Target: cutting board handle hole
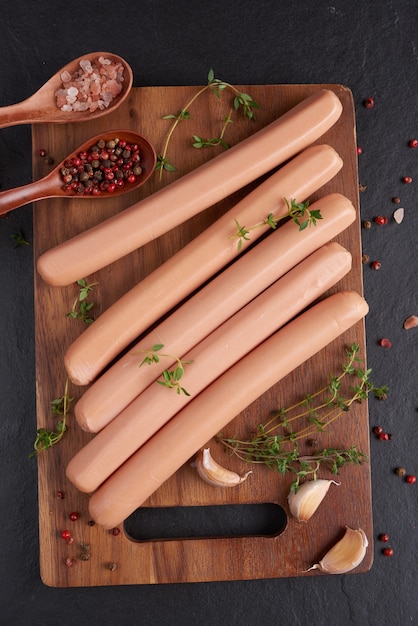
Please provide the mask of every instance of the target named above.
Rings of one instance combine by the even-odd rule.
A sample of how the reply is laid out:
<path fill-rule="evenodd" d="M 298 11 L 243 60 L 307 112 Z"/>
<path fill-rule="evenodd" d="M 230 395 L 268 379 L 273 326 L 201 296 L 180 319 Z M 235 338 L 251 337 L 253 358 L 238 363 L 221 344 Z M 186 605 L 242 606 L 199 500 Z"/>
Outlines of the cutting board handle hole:
<path fill-rule="evenodd" d="M 136 510 L 124 523 L 124 529 L 128 538 L 135 542 L 197 539 L 258 536 L 273 537 L 280 535 L 287 526 L 287 516 L 285 510 L 280 506 L 274 503 L 249 504 L 161 507 L 142 507 Z"/>

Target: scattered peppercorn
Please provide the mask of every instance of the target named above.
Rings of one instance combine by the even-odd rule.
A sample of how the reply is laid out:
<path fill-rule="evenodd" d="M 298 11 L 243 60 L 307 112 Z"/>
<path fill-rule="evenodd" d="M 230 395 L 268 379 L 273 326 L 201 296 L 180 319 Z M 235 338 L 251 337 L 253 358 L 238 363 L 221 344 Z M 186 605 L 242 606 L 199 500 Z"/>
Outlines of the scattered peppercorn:
<path fill-rule="evenodd" d="M 365 99 L 363 105 L 364 103 L 365 108 L 370 109 L 372 109 L 373 108 L 375 103 L 373 98 L 371 97 L 369 97 Z"/>
<path fill-rule="evenodd" d="M 415 484 L 417 479 L 416 480 L 416 476 L 412 475 L 408 475 L 405 477 L 405 481 L 409 484 Z"/>
<path fill-rule="evenodd" d="M 387 543 L 389 540 L 389 535 L 386 533 L 381 533 L 378 538 L 379 538 L 380 541 Z"/>
<path fill-rule="evenodd" d="M 372 222 L 368 220 L 364 220 L 362 223 L 363 228 L 366 229 L 370 229 L 372 226 Z"/>
<path fill-rule="evenodd" d="M 63 532 L 62 530 L 61 537 L 65 540 L 67 540 L 71 538 L 71 532 L 68 530 L 64 530 Z"/>
<path fill-rule="evenodd" d="M 384 432 L 381 432 L 378 436 L 379 440 L 388 441 L 391 437 L 388 433 Z"/>
<path fill-rule="evenodd" d="M 46 150 L 44 149 L 39 149 L 38 151 L 38 155 L 41 157 L 45 157 L 47 154 Z"/>
<path fill-rule="evenodd" d="M 396 475 L 402 477 L 404 477 L 406 474 L 406 469 L 402 467 L 399 467 L 394 470 Z"/>
<path fill-rule="evenodd" d="M 367 254 L 363 254 L 362 257 L 362 263 L 364 264 L 368 264 L 370 261 L 370 256 Z"/>
<path fill-rule="evenodd" d="M 93 520 L 89 520 L 87 523 L 88 526 L 93 526 L 95 525 L 95 521 Z"/>
<path fill-rule="evenodd" d="M 390 557 L 392 557 L 394 553 L 393 549 L 391 547 L 387 547 L 382 550 L 382 554 L 385 556 Z"/>
<path fill-rule="evenodd" d="M 416 139 L 411 139 L 409 142 L 409 146 L 412 148 L 416 148 L 418 145 L 418 140 Z"/>
<path fill-rule="evenodd" d="M 120 534 L 120 529 L 116 527 L 112 529 L 111 532 L 113 536 L 116 536 Z"/>
<path fill-rule="evenodd" d="M 79 518 L 79 514 L 76 512 L 71 512 L 69 516 L 69 518 L 71 521 L 75 521 Z"/>
<path fill-rule="evenodd" d="M 406 176 L 402 178 L 402 182 L 406 184 L 408 184 L 412 183 L 412 177 L 408 176 Z"/>
<path fill-rule="evenodd" d="M 402 201 L 401 200 L 400 197 L 393 197 L 392 200 L 393 203 L 398 204 Z"/>
<path fill-rule="evenodd" d="M 311 447 L 315 447 L 317 444 L 317 439 L 313 438 L 309 439 L 308 438 L 307 444 Z"/>
<path fill-rule="evenodd" d="M 70 558 L 67 558 L 65 562 L 66 566 L 70 568 L 71 566 L 72 568 L 75 563 L 75 560 Z"/>
<path fill-rule="evenodd" d="M 375 223 L 380 225 L 384 225 L 388 223 L 388 219 L 387 217 L 382 215 L 379 215 L 375 217 L 374 220 Z"/>
<path fill-rule="evenodd" d="M 390 349 L 392 346 L 392 345 L 391 341 L 387 338 L 381 338 L 379 342 L 382 347 Z"/>
<path fill-rule="evenodd" d="M 374 270 L 380 270 L 381 268 L 381 262 L 380 262 L 377 260 L 376 260 L 371 263 L 371 268 Z"/>
<path fill-rule="evenodd" d="M 56 492 L 56 498 L 59 499 L 64 499 L 65 497 L 65 496 L 64 492 L 60 490 Z"/>
<path fill-rule="evenodd" d="M 117 565 L 116 563 L 111 563 L 108 565 L 108 569 L 111 571 L 116 571 L 118 566 Z"/>
<path fill-rule="evenodd" d="M 361 155 L 363 151 L 361 147 L 358 146 L 356 150 L 357 154 L 357 155 Z"/>
<path fill-rule="evenodd" d="M 48 165 L 52 165 L 54 162 L 53 158 L 49 156 L 45 156 L 47 157 L 44 159 L 45 164 Z"/>
<path fill-rule="evenodd" d="M 383 428 L 380 426 L 376 426 L 372 428 L 374 429 L 373 430 L 374 434 L 379 435 L 383 432 Z"/>

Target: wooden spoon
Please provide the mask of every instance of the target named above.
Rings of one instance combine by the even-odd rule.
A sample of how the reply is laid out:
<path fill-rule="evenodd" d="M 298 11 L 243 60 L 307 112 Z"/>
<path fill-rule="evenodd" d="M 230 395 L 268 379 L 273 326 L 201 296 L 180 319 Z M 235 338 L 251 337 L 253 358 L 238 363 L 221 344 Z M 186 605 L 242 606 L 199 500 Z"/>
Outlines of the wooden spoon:
<path fill-rule="evenodd" d="M 23 186 L 0 192 L 0 216 L 27 203 L 51 197 L 62 197 L 84 199 L 101 199 L 119 195 L 137 189 L 146 182 L 153 172 L 156 164 L 156 153 L 149 141 L 142 136 L 132 131 L 126 130 L 115 130 L 104 132 L 89 139 L 71 153 L 45 177 Z M 117 137 L 130 143 L 138 145 L 141 159 L 139 164 L 142 168 L 142 172 L 133 183 L 126 182 L 124 186 L 118 187 L 112 192 L 104 191 L 97 195 L 88 194 L 80 194 L 73 190 L 65 190 L 61 170 L 67 160 L 77 157 L 82 152 L 86 152 L 101 139 L 108 141 Z"/>
<path fill-rule="evenodd" d="M 49 79 L 40 89 L 27 99 L 16 104 L 0 107 L 0 128 L 21 124 L 81 122 L 101 117 L 120 105 L 127 97 L 132 87 L 133 81 L 133 73 L 131 68 L 125 60 L 115 54 L 104 52 L 94 52 L 82 56 L 70 62 Z M 97 110 L 93 112 L 85 111 L 75 111 L 67 112 L 63 111 L 57 106 L 55 92 L 62 87 L 61 73 L 66 70 L 71 74 L 80 69 L 79 64 L 80 60 L 89 59 L 92 63 L 102 56 L 115 63 L 120 62 L 124 67 L 122 87 L 121 93 L 112 100 L 107 108 Z"/>

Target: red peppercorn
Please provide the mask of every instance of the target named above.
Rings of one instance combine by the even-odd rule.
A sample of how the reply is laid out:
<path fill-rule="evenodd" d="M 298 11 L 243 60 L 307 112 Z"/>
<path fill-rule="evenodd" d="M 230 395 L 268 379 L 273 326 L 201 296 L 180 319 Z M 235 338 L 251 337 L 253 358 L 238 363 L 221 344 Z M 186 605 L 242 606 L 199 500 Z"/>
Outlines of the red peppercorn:
<path fill-rule="evenodd" d="M 376 260 L 371 263 L 371 268 L 374 270 L 380 270 L 381 268 L 381 263 L 378 261 Z"/>
<path fill-rule="evenodd" d="M 113 536 L 116 536 L 120 534 L 120 529 L 116 527 L 112 529 L 111 532 Z"/>
<path fill-rule="evenodd" d="M 76 512 L 71 512 L 69 516 L 69 518 L 71 521 L 75 521 L 79 518 L 79 514 Z"/>
<path fill-rule="evenodd" d="M 357 155 L 361 155 L 363 151 L 361 147 L 359 146 L 357 146 L 356 153 L 357 151 Z"/>
<path fill-rule="evenodd" d="M 74 559 L 68 558 L 67 558 L 65 562 L 66 566 L 70 568 L 71 566 L 72 568 L 75 562 Z"/>
<path fill-rule="evenodd" d="M 373 429 L 374 434 L 379 435 L 383 432 L 383 428 L 380 426 L 375 426 Z"/>
<path fill-rule="evenodd" d="M 388 223 L 388 219 L 387 217 L 382 215 L 379 215 L 375 217 L 374 220 L 375 223 L 380 225 L 384 225 Z"/>
<path fill-rule="evenodd" d="M 405 481 L 409 484 L 413 484 L 416 483 L 416 479 L 417 480 L 415 475 L 408 475 L 405 477 Z"/>
<path fill-rule="evenodd" d="M 375 103 L 373 98 L 371 97 L 369 97 L 364 100 L 364 104 L 365 108 L 369 109 L 373 108 Z"/>
<path fill-rule="evenodd" d="M 60 490 L 56 492 L 56 498 L 59 499 L 64 499 L 65 497 L 65 496 L 64 492 Z"/>
<path fill-rule="evenodd" d="M 382 554 L 388 557 L 392 557 L 394 553 L 393 549 L 389 547 L 382 549 Z"/>
<path fill-rule="evenodd" d="M 39 149 L 38 151 L 38 155 L 41 157 L 45 157 L 47 154 L 46 150 L 44 149 Z"/>
<path fill-rule="evenodd" d="M 385 432 L 380 432 L 378 436 L 379 440 L 381 440 L 388 441 L 390 438 L 389 434 Z"/>
<path fill-rule="evenodd" d="M 132 174 L 128 176 L 127 181 L 130 183 L 134 183 L 136 180 L 136 176 Z"/>
<path fill-rule="evenodd" d="M 392 200 L 393 203 L 398 204 L 402 201 L 401 200 L 400 197 L 393 197 Z"/>
<path fill-rule="evenodd" d="M 412 177 L 408 176 L 406 176 L 402 178 L 402 182 L 406 183 L 404 184 L 408 184 L 412 183 Z"/>
<path fill-rule="evenodd" d="M 385 543 L 389 541 L 389 535 L 386 533 L 381 533 L 378 538 L 379 538 L 380 541 L 385 542 Z"/>
<path fill-rule="evenodd" d="M 65 540 L 67 540 L 71 538 L 71 532 L 68 530 L 64 530 L 63 532 L 62 530 L 61 537 Z"/>
<path fill-rule="evenodd" d="M 382 338 L 379 343 L 380 343 L 381 346 L 389 349 L 390 348 L 392 347 L 392 344 L 390 340 L 386 338 Z"/>
<path fill-rule="evenodd" d="M 416 148 L 418 145 L 418 140 L 416 139 L 411 139 L 409 142 L 409 146 L 412 148 Z"/>

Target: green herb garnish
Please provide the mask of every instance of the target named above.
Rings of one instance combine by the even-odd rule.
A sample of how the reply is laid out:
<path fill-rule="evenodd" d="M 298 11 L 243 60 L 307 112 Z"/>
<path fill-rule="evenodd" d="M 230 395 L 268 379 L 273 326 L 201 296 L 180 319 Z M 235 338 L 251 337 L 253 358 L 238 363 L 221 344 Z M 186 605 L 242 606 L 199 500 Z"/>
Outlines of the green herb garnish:
<path fill-rule="evenodd" d="M 34 450 L 29 456 L 30 459 L 42 451 L 47 449 L 57 444 L 62 438 L 67 428 L 66 423 L 68 413 L 71 403 L 74 398 L 70 398 L 68 394 L 69 379 L 67 378 L 65 385 L 64 393 L 62 396 L 51 401 L 51 407 L 52 415 L 57 418 L 56 426 L 56 430 L 49 430 L 42 428 L 38 429 L 36 438 L 34 444 Z"/>
<path fill-rule="evenodd" d="M 290 202 L 284 197 L 288 211 L 280 216 L 274 216 L 271 212 L 266 219 L 252 226 L 248 227 L 242 226 L 235 218 L 236 232 L 230 238 L 238 238 L 238 251 L 240 251 L 244 241 L 250 241 L 250 232 L 261 227 L 268 226 L 273 229 L 277 228 L 279 222 L 287 218 L 291 218 L 299 227 L 300 231 L 304 230 L 309 226 L 316 226 L 317 220 L 322 219 L 320 211 L 309 209 L 309 201 L 302 203 L 297 203 L 293 198 Z"/>
<path fill-rule="evenodd" d="M 204 139 L 197 135 L 192 136 L 192 146 L 196 148 L 211 147 L 219 145 L 226 149 L 230 147 L 224 138 L 227 126 L 232 123 L 232 115 L 234 111 L 242 110 L 243 116 L 251 120 L 255 120 L 255 115 L 254 110 L 260 107 L 252 98 L 249 94 L 241 92 L 231 84 L 216 78 L 212 68 L 208 73 L 207 84 L 194 94 L 193 96 L 181 110 L 178 114 L 169 114 L 162 117 L 166 120 L 174 120 L 167 134 L 162 151 L 157 157 L 156 170 L 160 171 L 160 181 L 164 170 L 172 173 L 177 169 L 170 161 L 167 155 L 170 141 L 173 134 L 178 124 L 182 121 L 191 119 L 191 115 L 189 109 L 199 97 L 207 91 L 212 91 L 217 98 L 221 97 L 222 93 L 228 90 L 232 91 L 233 95 L 232 109 L 225 119 L 222 127 L 219 136 L 208 139 Z"/>
<path fill-rule="evenodd" d="M 98 284 L 97 281 L 88 285 L 86 279 L 79 279 L 76 284 L 79 286 L 79 294 L 75 299 L 71 310 L 66 315 L 68 318 L 79 319 L 87 324 L 92 324 L 95 319 L 91 317 L 90 312 L 94 305 L 94 303 L 88 301 L 87 299 L 94 286 Z"/>
<path fill-rule="evenodd" d="M 184 365 L 192 363 L 189 361 L 183 361 L 179 358 L 169 354 L 161 353 L 161 349 L 165 348 L 163 344 L 155 344 L 151 349 L 145 350 L 145 356 L 140 365 L 158 363 L 161 357 L 166 358 L 170 358 L 176 362 L 176 367 L 170 370 L 166 370 L 162 372 L 162 378 L 157 380 L 156 382 L 161 385 L 171 389 L 175 389 L 177 394 L 181 394 L 182 393 L 187 396 L 191 395 L 180 383 L 184 373 Z"/>
<path fill-rule="evenodd" d="M 335 475 L 347 463 L 357 464 L 367 460 L 366 456 L 353 445 L 347 450 L 328 448 L 309 456 L 300 456 L 298 441 L 315 433 L 323 431 L 339 418 L 349 412 L 351 405 L 356 402 L 363 402 L 371 392 L 377 399 L 385 399 L 388 392 L 387 386 L 375 387 L 370 378 L 371 369 L 363 369 L 357 365 L 359 348 L 358 344 L 353 344 L 346 350 L 347 360 L 338 376 L 330 376 L 327 386 L 313 394 L 308 394 L 300 401 L 286 408 L 282 407 L 273 413 L 265 423 L 258 425 L 255 436 L 248 440 L 241 440 L 236 437 L 224 437 L 221 432 L 217 437 L 230 452 L 246 462 L 262 464 L 282 474 L 290 472 L 297 476 L 291 486 L 297 489 L 300 480 L 310 475 L 315 478 L 321 465 L 326 464 Z M 356 384 L 349 386 L 345 393 L 342 388 L 342 380 L 348 376 L 354 377 Z M 295 423 L 300 424 L 302 419 L 302 425 L 296 430 Z"/>

